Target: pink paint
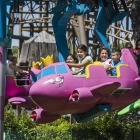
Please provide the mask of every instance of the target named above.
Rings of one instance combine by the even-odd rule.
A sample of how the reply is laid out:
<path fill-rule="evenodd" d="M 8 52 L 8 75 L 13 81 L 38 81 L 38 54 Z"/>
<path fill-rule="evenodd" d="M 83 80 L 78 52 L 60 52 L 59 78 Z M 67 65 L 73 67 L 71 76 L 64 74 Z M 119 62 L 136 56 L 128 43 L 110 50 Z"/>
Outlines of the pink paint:
<path fill-rule="evenodd" d="M 52 122 L 59 118 L 61 116 L 59 115 L 52 115 L 50 114 L 46 111 L 42 109 L 35 109 L 31 114 L 31 116 L 34 116 L 30 118 L 32 118 L 32 121 L 37 123 L 42 124 Z"/>
<path fill-rule="evenodd" d="M 84 113 L 89 111 L 99 104 L 111 104 L 112 108 L 111 110 L 121 109 L 126 106 L 140 98 L 140 82 L 136 67 L 134 69 L 133 65 L 135 65 L 133 56 L 128 49 L 122 50 L 122 56 L 127 55 L 127 57 L 122 57 L 123 60 L 130 64 L 130 66 L 121 66 L 120 69 L 121 76 L 119 78 L 115 77 L 111 77 L 107 76 L 106 72 L 103 66 L 90 66 L 89 69 L 90 74 L 89 78 L 81 77 L 74 77 L 66 63 L 62 62 L 53 64 L 46 67 L 41 70 L 32 69 L 32 73 L 36 75 L 42 73 L 47 70 L 54 66 L 55 70 L 55 74 L 51 74 L 40 78 L 34 83 L 30 86 L 17 86 L 11 77 L 7 77 L 7 83 L 6 94 L 8 98 L 15 97 L 29 97 L 30 95 L 31 99 L 28 103 L 27 100 L 28 98 L 25 101 L 21 99 L 21 100 L 14 98 L 13 102 L 18 103 L 22 102 L 26 102 L 27 106 L 29 106 L 29 102 L 33 102 L 42 109 L 37 110 L 33 111 L 33 117 L 35 117 L 35 122 L 42 123 L 50 122 L 58 118 L 58 116 L 66 114 L 73 114 Z M 126 93 L 117 97 L 115 95 L 109 96 L 113 91 L 120 89 L 131 89 Z M 66 68 L 61 71 L 56 68 L 60 68 L 63 66 Z M 130 55 L 131 59 L 128 59 Z"/>
<path fill-rule="evenodd" d="M 16 78 L 11 75 L 12 76 L 8 75 L 10 76 L 6 76 L 6 98 L 9 98 L 7 99 L 21 95 L 19 96 L 28 96 L 29 94 L 29 90 L 31 86 L 30 85 L 18 86 L 17 86 L 16 82 Z"/>
<path fill-rule="evenodd" d="M 18 97 L 13 97 L 8 100 L 8 102 L 10 102 L 12 104 L 18 105 L 25 108 L 36 108 L 36 104 L 33 102 L 29 96 L 22 96 Z"/>

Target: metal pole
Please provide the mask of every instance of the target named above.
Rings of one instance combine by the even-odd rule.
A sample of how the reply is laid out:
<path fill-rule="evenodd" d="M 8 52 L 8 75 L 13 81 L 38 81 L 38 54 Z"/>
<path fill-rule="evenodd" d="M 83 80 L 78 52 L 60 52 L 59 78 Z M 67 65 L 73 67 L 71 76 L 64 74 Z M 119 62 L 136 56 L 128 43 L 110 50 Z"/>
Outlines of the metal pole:
<path fill-rule="evenodd" d="M 6 53 L 6 48 L 3 46 L 4 47 L 0 46 L 0 140 L 3 140 L 4 124 L 4 102 L 5 96 L 4 98 L 5 94 L 5 78 L 6 80 L 5 75 L 5 69 L 6 55 L 5 57 Z M 6 0 L 0 0 L 0 38 L 6 38 Z"/>
<path fill-rule="evenodd" d="M 3 140 L 4 124 L 4 104 L 5 96 L 4 98 L 5 92 L 5 56 L 6 52 L 5 51 L 6 49 L 4 47 L 0 46 L 0 140 Z"/>
<path fill-rule="evenodd" d="M 80 44 L 83 44 L 87 46 L 87 42 L 85 30 L 84 25 L 84 16 L 82 15 L 83 16 L 78 16 L 79 29 L 80 37 Z"/>

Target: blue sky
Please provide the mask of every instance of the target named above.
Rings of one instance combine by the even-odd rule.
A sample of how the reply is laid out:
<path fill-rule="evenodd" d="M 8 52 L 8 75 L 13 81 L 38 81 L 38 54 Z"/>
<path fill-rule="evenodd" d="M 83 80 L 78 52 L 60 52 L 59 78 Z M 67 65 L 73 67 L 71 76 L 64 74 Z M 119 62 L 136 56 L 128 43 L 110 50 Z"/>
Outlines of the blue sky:
<path fill-rule="evenodd" d="M 14 31 L 13 29 L 13 35 L 19 35 L 19 25 L 14 25 L 14 29 L 13 27 Z M 19 46 L 19 40 L 17 39 L 12 39 L 12 46 Z"/>
<path fill-rule="evenodd" d="M 15 39 L 12 39 L 12 46 L 19 46 L 19 41 Z"/>

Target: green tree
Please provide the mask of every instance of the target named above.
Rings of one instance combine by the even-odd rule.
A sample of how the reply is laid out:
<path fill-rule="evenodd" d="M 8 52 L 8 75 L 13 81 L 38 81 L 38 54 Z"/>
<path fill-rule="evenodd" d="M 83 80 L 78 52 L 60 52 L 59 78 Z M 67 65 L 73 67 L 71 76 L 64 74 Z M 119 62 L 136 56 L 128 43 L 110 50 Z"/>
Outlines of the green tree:
<path fill-rule="evenodd" d="M 17 46 L 13 46 L 12 49 L 13 55 L 16 57 L 18 57 L 18 51 L 19 47 Z"/>
<path fill-rule="evenodd" d="M 5 108 L 5 112 L 4 125 L 7 135 L 7 139 L 10 138 L 9 140 L 21 140 L 19 139 L 26 140 L 128 140 L 130 137 L 131 131 L 133 127 L 135 131 L 135 140 L 139 140 L 139 132 L 140 130 L 139 123 L 131 124 L 128 125 L 128 123 L 124 121 L 122 121 L 123 117 L 120 118 L 117 115 L 117 111 L 105 114 L 85 123 L 77 124 L 71 124 L 66 120 L 62 118 L 59 119 L 54 122 L 47 124 L 38 125 L 33 123 L 26 112 L 21 116 L 16 116 L 16 115 L 9 103 Z M 125 119 L 127 117 L 125 116 L 124 116 Z M 130 121 L 131 123 L 131 118 Z"/>
<path fill-rule="evenodd" d="M 28 112 L 23 112 L 25 113 L 21 116 L 17 116 L 15 112 L 12 108 L 12 106 L 8 103 L 5 107 L 4 122 L 4 129 L 7 130 L 14 130 L 12 131 L 18 130 L 22 130 L 20 129 L 25 130 L 30 129 L 36 127 L 36 124 L 32 122 L 27 113 Z"/>

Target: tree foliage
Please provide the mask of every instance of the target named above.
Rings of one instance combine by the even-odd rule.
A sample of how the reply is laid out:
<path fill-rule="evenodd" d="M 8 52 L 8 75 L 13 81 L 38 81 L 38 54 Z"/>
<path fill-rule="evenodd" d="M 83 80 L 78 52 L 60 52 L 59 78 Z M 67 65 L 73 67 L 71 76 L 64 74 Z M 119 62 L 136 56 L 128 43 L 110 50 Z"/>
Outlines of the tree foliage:
<path fill-rule="evenodd" d="M 139 135 L 139 132 L 140 128 L 138 126 L 134 125 L 129 125 L 128 127 L 127 123 L 122 123 L 118 117 L 116 117 L 117 112 L 109 113 L 105 115 L 96 118 L 86 123 L 76 124 L 71 124 L 66 120 L 62 118 L 59 119 L 52 123 L 47 124 L 39 125 L 34 124 L 30 119 L 28 114 L 26 112 L 21 116 L 16 116 L 16 115 L 11 106 L 11 105 L 8 104 L 5 108 L 5 116 L 4 125 L 6 132 L 6 139 L 11 140 L 21 140 L 19 139 L 26 140 L 128 140 L 130 137 L 131 127 L 135 128 L 135 131 L 137 131 Z M 135 134 L 136 140 L 140 137 L 138 136 L 137 138 Z"/>
<path fill-rule="evenodd" d="M 36 126 L 34 123 L 32 123 L 27 113 L 26 112 L 21 116 L 17 116 L 14 110 L 13 110 L 11 105 L 9 104 L 7 104 L 5 108 L 4 121 L 4 126 L 5 130 L 12 130 L 17 131 L 23 129 L 25 130 L 33 128 Z"/>
<path fill-rule="evenodd" d="M 16 57 L 18 57 L 18 46 L 13 46 L 12 49 L 13 55 Z"/>

